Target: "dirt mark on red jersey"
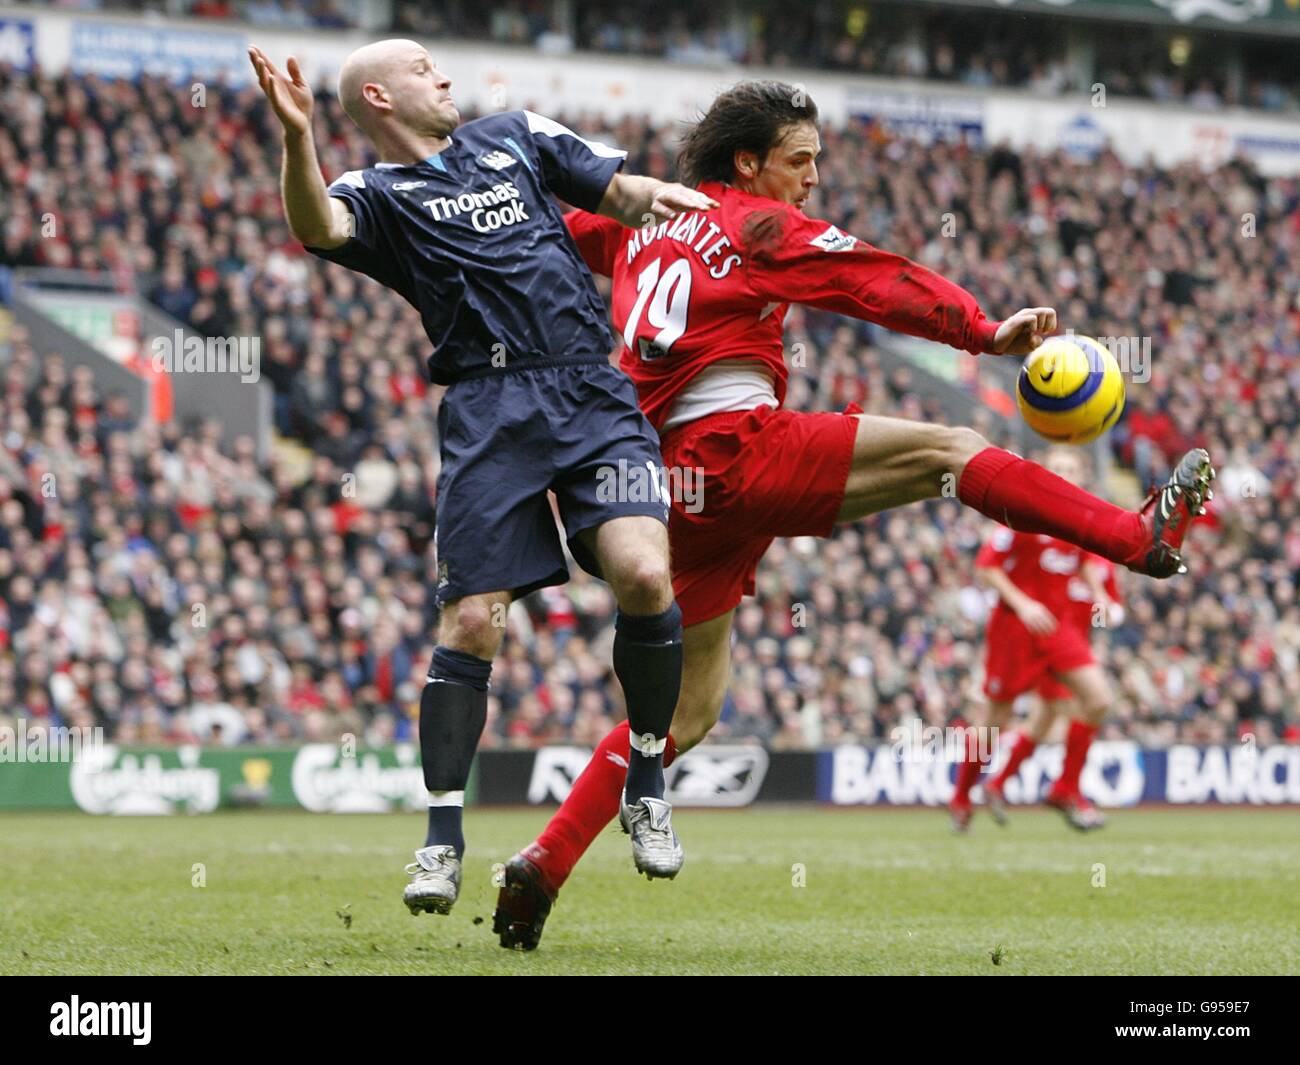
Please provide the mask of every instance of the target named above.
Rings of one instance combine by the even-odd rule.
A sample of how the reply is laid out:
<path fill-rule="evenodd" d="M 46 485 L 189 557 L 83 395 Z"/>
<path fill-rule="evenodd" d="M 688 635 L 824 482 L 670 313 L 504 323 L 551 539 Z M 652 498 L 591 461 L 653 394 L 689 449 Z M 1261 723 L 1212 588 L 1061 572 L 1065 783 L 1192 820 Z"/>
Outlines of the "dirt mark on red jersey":
<path fill-rule="evenodd" d="M 782 245 L 786 227 L 785 212 L 775 209 L 761 209 L 753 212 L 747 217 L 742 227 L 741 238 L 742 246 L 750 255 L 753 260 L 759 261 L 773 256 Z"/>

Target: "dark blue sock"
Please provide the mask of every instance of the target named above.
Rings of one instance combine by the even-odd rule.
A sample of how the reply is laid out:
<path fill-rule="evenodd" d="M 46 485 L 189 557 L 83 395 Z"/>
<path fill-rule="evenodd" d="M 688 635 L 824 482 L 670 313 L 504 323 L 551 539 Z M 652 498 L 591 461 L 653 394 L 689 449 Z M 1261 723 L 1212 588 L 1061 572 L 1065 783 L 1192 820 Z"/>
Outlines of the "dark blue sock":
<path fill-rule="evenodd" d="M 628 768 L 625 785 L 626 802 L 630 805 L 635 804 L 639 799 L 647 797 L 662 799 L 665 787 L 663 773 L 663 752 L 653 755 L 644 755 L 634 748 L 630 748 Z"/>
<path fill-rule="evenodd" d="M 467 784 L 473 757 L 485 723 L 491 662 L 466 653 L 439 646 L 435 650 L 426 685 L 421 696 L 419 728 L 423 772 L 426 789 L 431 793 L 463 792 Z M 459 858 L 465 847 L 462 825 L 463 807 L 459 805 L 429 806 L 426 845 L 451 845 Z"/>
<path fill-rule="evenodd" d="M 620 611 L 617 616 L 613 656 L 614 669 L 623 687 L 627 703 L 630 741 L 629 764 L 625 787 L 627 802 L 631 804 L 644 797 L 662 798 L 664 790 L 663 769 L 663 744 L 668 735 L 680 690 L 682 663 L 682 624 L 680 608 L 675 603 L 658 615 L 629 615 Z M 655 748 L 654 753 L 641 753 L 638 744 Z"/>
<path fill-rule="evenodd" d="M 465 847 L 462 816 L 463 806 L 429 806 L 428 811 L 428 824 L 425 845 L 451 845 L 458 857 L 463 855 Z"/>

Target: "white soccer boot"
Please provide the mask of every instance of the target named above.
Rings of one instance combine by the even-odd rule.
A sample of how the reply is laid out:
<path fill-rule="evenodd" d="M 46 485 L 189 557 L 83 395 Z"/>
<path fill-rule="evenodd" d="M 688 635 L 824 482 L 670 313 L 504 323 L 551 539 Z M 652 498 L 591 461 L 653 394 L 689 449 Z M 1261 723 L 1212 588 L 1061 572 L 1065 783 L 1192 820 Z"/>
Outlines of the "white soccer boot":
<path fill-rule="evenodd" d="M 664 800 L 646 797 L 629 806 L 625 794 L 620 802 L 620 824 L 631 837 L 634 862 L 638 871 L 650 878 L 674 878 L 684 864 L 684 852 L 671 824 L 672 806 Z"/>
<path fill-rule="evenodd" d="M 458 897 L 461 875 L 461 862 L 450 845 L 431 845 L 415 851 L 416 862 L 406 865 L 406 872 L 412 879 L 403 891 L 403 900 L 413 916 L 423 913 L 448 914 Z"/>

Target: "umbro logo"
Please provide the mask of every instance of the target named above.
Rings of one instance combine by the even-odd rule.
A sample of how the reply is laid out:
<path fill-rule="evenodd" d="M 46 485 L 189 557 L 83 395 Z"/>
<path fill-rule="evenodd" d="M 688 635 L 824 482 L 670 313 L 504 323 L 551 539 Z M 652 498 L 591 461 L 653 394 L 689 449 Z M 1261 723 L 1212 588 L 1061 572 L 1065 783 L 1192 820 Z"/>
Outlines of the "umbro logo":
<path fill-rule="evenodd" d="M 479 157 L 479 162 L 493 169 L 500 170 L 514 165 L 518 160 L 507 152 L 500 150 L 493 150 Z"/>
<path fill-rule="evenodd" d="M 423 187 L 428 183 L 424 181 L 412 181 L 408 182 L 402 182 L 396 183 L 392 186 L 393 190 L 397 192 L 410 190 Z"/>

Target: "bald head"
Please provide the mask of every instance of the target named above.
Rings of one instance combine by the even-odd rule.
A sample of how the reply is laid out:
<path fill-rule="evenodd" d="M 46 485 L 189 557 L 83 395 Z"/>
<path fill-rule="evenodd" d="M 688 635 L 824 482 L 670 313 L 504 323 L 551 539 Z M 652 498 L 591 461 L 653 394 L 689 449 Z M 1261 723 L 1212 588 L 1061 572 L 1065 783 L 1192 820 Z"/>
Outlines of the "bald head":
<path fill-rule="evenodd" d="M 425 49 L 414 41 L 399 39 L 391 39 L 371 43 L 353 51 L 344 61 L 338 80 L 338 96 L 346 113 L 362 130 L 366 129 L 371 115 L 363 90 L 367 83 L 375 83 L 388 91 L 402 65 L 421 55 L 427 56 Z"/>
<path fill-rule="evenodd" d="M 459 115 L 449 95 L 450 81 L 435 68 L 426 48 L 417 42 L 404 39 L 389 39 L 368 44 L 352 52 L 343 63 L 338 80 L 338 97 L 347 115 L 372 139 L 396 132 L 409 132 L 422 137 L 447 135 L 459 122 Z"/>

